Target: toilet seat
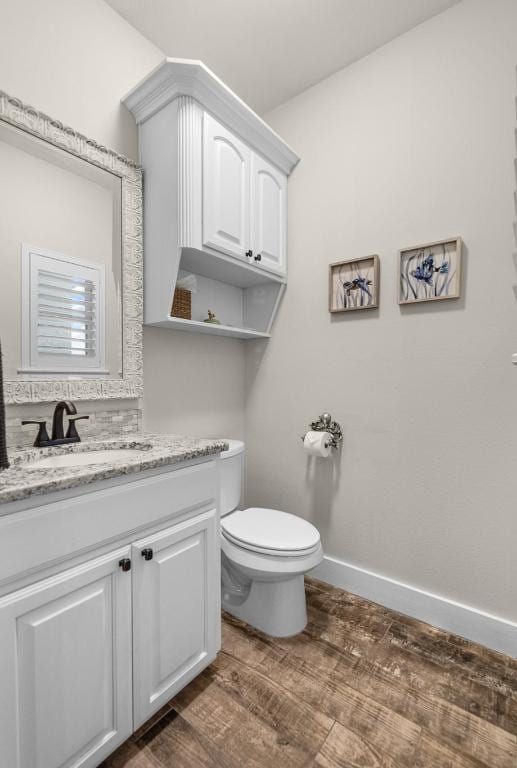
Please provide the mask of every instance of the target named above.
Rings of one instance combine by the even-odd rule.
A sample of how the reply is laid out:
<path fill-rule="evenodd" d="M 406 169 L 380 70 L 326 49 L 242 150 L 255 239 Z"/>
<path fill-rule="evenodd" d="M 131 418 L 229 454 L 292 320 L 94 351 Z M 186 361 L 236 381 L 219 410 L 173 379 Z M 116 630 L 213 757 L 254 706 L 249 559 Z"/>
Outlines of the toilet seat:
<path fill-rule="evenodd" d="M 222 519 L 221 524 L 223 537 L 237 547 L 263 555 L 269 555 L 277 557 L 302 557 L 313 554 L 321 548 L 319 532 L 311 523 L 294 515 L 278 510 L 263 508 L 249 508 L 244 510 L 239 510 Z"/>

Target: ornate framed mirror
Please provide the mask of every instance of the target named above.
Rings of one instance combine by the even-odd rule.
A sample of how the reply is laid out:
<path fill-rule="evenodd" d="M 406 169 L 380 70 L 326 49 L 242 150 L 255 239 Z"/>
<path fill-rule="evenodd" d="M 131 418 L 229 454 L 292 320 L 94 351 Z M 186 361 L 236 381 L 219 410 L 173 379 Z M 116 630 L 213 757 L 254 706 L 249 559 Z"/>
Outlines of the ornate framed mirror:
<path fill-rule="evenodd" d="M 80 400 L 141 397 L 143 389 L 142 372 L 142 177 L 139 165 L 0 91 L 0 164 L 3 170 L 0 197 L 0 267 L 0 336 L 3 348 L 5 401 L 9 404 L 50 401 L 65 399 Z"/>

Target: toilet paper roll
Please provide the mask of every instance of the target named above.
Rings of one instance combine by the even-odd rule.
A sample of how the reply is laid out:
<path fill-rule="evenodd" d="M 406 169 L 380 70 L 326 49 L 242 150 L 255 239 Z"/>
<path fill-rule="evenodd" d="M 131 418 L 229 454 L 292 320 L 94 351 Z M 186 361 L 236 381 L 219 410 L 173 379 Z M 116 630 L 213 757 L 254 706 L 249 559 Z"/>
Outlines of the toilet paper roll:
<path fill-rule="evenodd" d="M 328 457 L 331 452 L 331 444 L 332 436 L 329 432 L 315 431 L 308 431 L 304 438 L 304 450 L 310 455 L 324 457 Z"/>

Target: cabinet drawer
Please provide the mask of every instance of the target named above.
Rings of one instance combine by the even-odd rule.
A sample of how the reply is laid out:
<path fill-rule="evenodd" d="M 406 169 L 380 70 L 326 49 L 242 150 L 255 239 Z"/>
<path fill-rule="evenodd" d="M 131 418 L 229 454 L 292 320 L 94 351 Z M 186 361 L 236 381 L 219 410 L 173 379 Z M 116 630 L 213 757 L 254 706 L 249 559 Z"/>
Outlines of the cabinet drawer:
<path fill-rule="evenodd" d="M 218 507 L 218 476 L 216 460 L 211 460 L 196 465 L 154 475 L 124 483 L 24 511 L 0 517 L 0 584 L 55 563 L 74 557 L 84 551 L 133 535 L 133 539 L 144 529 L 185 513 L 196 507 Z"/>

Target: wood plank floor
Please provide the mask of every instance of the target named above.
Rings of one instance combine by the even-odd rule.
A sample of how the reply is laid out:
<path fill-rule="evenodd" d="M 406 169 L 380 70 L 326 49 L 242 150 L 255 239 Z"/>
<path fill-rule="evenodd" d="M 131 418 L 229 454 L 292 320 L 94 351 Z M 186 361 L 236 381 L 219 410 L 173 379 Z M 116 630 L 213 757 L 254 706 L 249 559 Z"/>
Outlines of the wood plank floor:
<path fill-rule="evenodd" d="M 517 661 L 314 580 L 307 580 L 309 623 L 303 634 L 291 639 L 272 639 L 226 615 L 223 625 L 223 648 L 217 660 L 102 765 L 106 768 L 303 768 L 517 768 Z"/>

